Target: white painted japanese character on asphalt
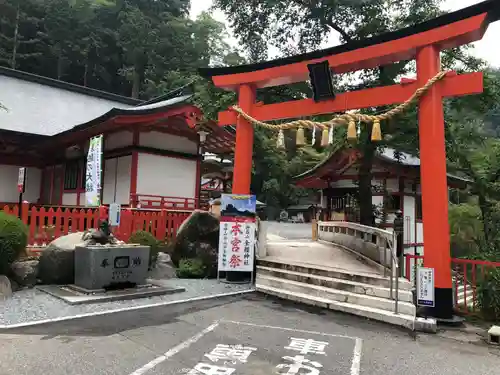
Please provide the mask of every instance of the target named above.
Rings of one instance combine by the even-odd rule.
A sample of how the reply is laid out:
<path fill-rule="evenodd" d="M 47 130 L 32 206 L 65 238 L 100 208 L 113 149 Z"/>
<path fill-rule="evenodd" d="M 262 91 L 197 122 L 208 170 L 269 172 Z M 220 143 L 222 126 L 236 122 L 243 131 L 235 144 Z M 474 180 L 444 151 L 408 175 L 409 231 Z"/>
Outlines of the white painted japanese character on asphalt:
<path fill-rule="evenodd" d="M 233 368 L 229 368 L 212 365 L 211 364 L 199 363 L 193 369 L 189 371 L 187 375 L 230 375 L 236 370 Z"/>
<path fill-rule="evenodd" d="M 319 354 L 326 355 L 325 350 L 326 345 L 328 345 L 328 342 L 316 341 L 311 339 L 293 338 L 292 336 L 289 346 L 286 346 L 285 349 L 294 350 L 300 352 L 300 354 Z"/>
<path fill-rule="evenodd" d="M 247 347 L 239 345 L 232 345 L 218 344 L 210 353 L 203 355 L 208 358 L 213 362 L 217 362 L 222 359 L 226 363 L 230 363 L 234 364 L 241 363 L 246 363 L 248 358 L 252 352 L 257 350 L 257 348 L 251 347 Z"/>
<path fill-rule="evenodd" d="M 319 375 L 320 371 L 319 369 L 323 367 L 320 363 L 306 359 L 304 356 L 296 356 L 292 357 L 288 356 L 284 356 L 283 359 L 293 362 L 289 364 L 280 364 L 275 367 L 279 370 L 288 369 L 287 372 L 278 371 L 279 374 L 290 375 L 300 374 L 307 375 Z"/>

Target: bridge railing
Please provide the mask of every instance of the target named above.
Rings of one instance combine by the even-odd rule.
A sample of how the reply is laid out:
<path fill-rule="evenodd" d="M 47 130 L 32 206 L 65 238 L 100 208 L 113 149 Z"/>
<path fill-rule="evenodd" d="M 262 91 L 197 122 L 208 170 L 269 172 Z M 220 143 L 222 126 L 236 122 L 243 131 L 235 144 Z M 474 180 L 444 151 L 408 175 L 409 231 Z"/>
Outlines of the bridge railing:
<path fill-rule="evenodd" d="M 397 240 L 394 233 L 383 229 L 367 226 L 361 224 L 343 221 L 334 221 L 330 222 L 320 221 L 318 224 L 318 239 L 324 241 L 334 243 L 352 251 L 374 262 L 383 269 L 384 276 L 389 276 L 390 280 L 390 296 L 395 302 L 395 313 L 398 313 L 399 287 L 399 260 L 397 256 Z"/>

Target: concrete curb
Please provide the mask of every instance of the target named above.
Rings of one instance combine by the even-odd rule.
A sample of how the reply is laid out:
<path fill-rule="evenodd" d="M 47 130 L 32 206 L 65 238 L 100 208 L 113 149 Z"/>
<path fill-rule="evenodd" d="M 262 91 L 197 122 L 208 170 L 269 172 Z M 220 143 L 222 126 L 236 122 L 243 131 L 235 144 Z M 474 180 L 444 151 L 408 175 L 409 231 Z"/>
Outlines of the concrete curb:
<path fill-rule="evenodd" d="M 190 298 L 182 300 L 164 302 L 140 306 L 135 306 L 98 312 L 75 315 L 35 321 L 21 323 L 8 325 L 0 325 L 0 332 L 18 328 L 29 327 L 53 323 L 62 322 L 80 319 L 97 316 L 104 316 L 119 313 L 150 309 L 159 307 L 176 306 L 196 302 L 208 301 L 228 297 L 243 295 L 256 292 L 255 288 L 251 288 L 251 289 L 205 296 Z"/>

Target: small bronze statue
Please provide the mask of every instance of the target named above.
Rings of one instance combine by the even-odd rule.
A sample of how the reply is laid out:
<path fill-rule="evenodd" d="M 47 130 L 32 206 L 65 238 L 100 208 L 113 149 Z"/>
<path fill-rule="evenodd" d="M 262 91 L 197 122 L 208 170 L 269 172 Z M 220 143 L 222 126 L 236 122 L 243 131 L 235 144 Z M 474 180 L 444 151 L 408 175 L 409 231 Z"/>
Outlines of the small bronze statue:
<path fill-rule="evenodd" d="M 104 220 L 99 222 L 99 229 L 91 229 L 85 232 L 82 238 L 86 246 L 99 244 L 102 245 L 106 245 L 110 244 L 113 245 L 118 243 L 118 241 L 111 232 L 108 220 Z"/>

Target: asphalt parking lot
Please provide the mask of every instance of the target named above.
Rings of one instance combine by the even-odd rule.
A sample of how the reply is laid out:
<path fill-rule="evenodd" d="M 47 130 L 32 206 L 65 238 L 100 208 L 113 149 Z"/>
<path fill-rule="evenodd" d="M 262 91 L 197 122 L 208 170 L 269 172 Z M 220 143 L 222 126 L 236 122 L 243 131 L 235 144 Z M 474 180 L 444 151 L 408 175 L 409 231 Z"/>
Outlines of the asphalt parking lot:
<path fill-rule="evenodd" d="M 497 375 L 500 367 L 500 351 L 496 348 L 468 344 L 432 335 L 417 335 L 389 326 L 334 312 L 308 308 L 255 294 L 182 306 L 157 308 L 41 325 L 0 332 L 0 374 L 105 375 L 215 374 L 269 374 L 402 375 L 463 375 L 468 374 Z"/>

